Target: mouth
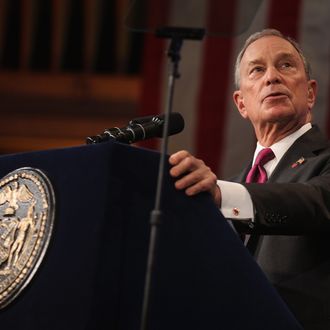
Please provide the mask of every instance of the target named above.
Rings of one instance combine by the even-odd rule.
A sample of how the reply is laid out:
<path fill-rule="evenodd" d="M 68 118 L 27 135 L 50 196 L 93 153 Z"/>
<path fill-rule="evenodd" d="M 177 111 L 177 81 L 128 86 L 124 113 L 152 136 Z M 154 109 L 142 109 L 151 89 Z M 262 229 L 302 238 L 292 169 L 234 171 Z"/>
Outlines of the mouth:
<path fill-rule="evenodd" d="M 288 95 L 284 93 L 280 92 L 273 92 L 268 94 L 264 97 L 263 101 L 268 100 L 275 100 L 288 97 Z"/>

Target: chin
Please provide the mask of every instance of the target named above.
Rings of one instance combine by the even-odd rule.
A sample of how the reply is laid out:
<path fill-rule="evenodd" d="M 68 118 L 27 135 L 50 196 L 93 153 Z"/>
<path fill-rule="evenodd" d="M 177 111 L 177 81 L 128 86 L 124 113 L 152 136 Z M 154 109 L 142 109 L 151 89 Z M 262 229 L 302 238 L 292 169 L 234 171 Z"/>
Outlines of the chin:
<path fill-rule="evenodd" d="M 296 114 L 293 110 L 292 108 L 284 107 L 273 107 L 271 108 L 266 110 L 265 115 L 265 120 L 269 122 L 280 122 L 285 121 L 292 120 L 295 118 Z"/>

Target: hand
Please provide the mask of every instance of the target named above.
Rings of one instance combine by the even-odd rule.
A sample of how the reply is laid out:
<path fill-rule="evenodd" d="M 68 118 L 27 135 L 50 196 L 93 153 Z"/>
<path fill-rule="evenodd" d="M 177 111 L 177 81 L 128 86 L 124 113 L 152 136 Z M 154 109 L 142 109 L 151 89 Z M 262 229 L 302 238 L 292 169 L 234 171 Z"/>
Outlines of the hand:
<path fill-rule="evenodd" d="M 202 160 L 198 159 L 191 155 L 188 151 L 183 150 L 178 152 L 171 155 L 169 159 L 169 163 L 173 166 L 170 171 L 170 175 L 175 178 L 178 178 L 175 183 L 175 187 L 179 190 L 185 190 L 185 192 L 188 196 L 192 196 L 204 191 L 208 191 L 212 196 L 217 206 L 220 207 L 221 205 L 221 192 L 219 187 L 217 184 L 217 177 L 211 170 Z"/>

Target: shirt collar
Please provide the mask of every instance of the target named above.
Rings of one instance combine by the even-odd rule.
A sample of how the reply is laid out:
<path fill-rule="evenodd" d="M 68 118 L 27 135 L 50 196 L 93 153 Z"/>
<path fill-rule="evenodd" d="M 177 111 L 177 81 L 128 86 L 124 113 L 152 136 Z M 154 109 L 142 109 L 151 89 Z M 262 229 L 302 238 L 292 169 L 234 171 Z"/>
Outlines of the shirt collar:
<path fill-rule="evenodd" d="M 312 128 L 311 122 L 306 124 L 301 127 L 301 128 L 277 142 L 270 146 L 275 155 L 275 158 L 277 162 L 282 158 L 285 153 L 296 140 L 310 129 Z M 256 149 L 254 154 L 253 163 L 254 163 L 256 157 L 260 151 L 266 147 L 262 146 L 258 141 L 257 144 Z"/>

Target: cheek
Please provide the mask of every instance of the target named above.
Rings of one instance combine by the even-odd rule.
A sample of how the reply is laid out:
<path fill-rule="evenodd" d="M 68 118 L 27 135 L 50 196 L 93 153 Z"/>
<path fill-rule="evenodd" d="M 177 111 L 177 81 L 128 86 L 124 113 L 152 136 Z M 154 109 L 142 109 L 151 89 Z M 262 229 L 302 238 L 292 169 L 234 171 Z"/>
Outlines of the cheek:
<path fill-rule="evenodd" d="M 307 108 L 310 108 L 310 100 L 309 95 L 307 90 L 302 87 L 299 89 L 293 98 L 292 101 L 295 107 L 296 107 L 299 109 L 307 110 Z"/>
<path fill-rule="evenodd" d="M 255 111 L 258 109 L 255 105 L 251 104 L 247 104 L 247 105 L 243 113 L 241 113 L 241 114 L 244 119 L 248 119 L 252 121 L 254 121 L 258 116 L 258 111 Z"/>
<path fill-rule="evenodd" d="M 305 80 L 303 80 L 298 83 L 299 84 L 292 85 L 291 91 L 293 95 L 293 100 L 298 103 L 307 103 L 311 96 L 312 91 L 309 87 Z"/>
<path fill-rule="evenodd" d="M 246 117 L 250 118 L 255 116 L 258 108 L 259 109 L 260 108 L 260 104 L 257 102 L 255 97 L 250 97 L 250 96 L 245 99 L 245 107 Z"/>
<path fill-rule="evenodd" d="M 242 88 L 243 94 L 242 105 L 240 111 L 241 116 L 245 119 L 251 119 L 249 120 L 256 118 L 258 115 L 258 109 L 260 109 L 261 105 L 259 101 L 258 94 L 259 96 L 259 90 L 257 84 L 243 84 L 245 85 L 240 88 Z"/>

